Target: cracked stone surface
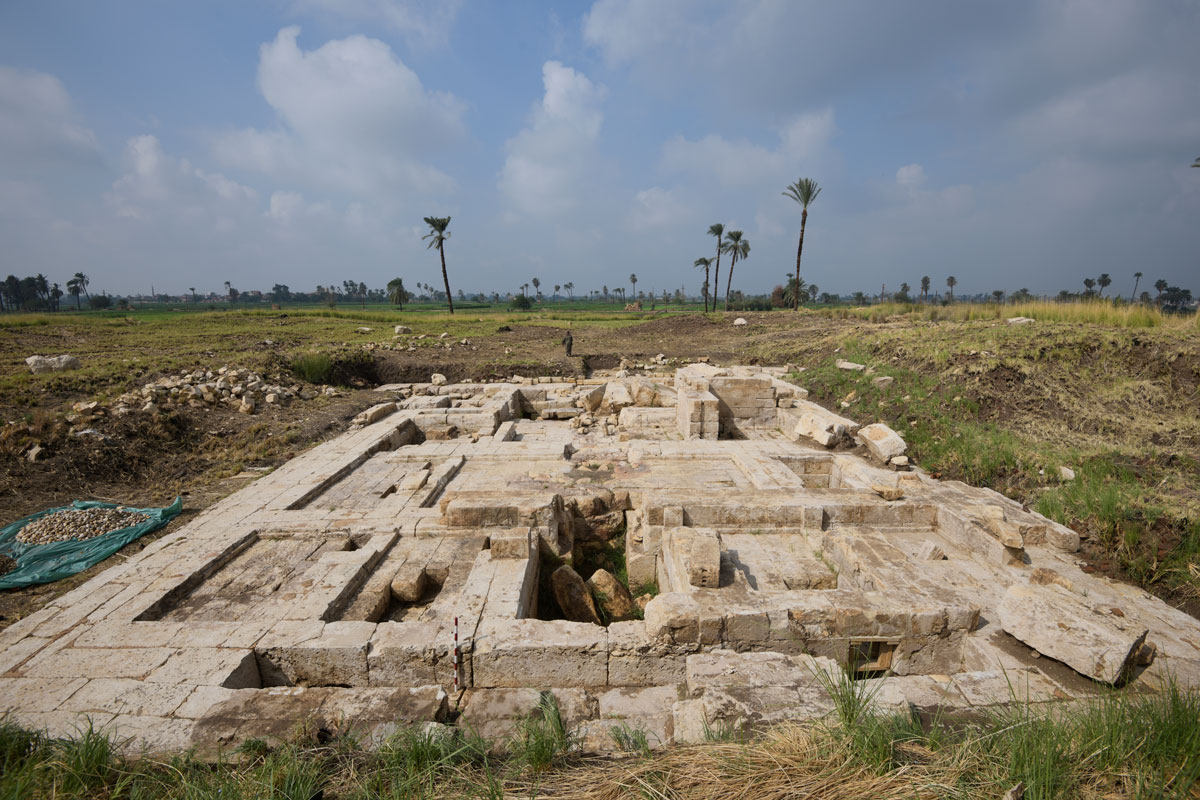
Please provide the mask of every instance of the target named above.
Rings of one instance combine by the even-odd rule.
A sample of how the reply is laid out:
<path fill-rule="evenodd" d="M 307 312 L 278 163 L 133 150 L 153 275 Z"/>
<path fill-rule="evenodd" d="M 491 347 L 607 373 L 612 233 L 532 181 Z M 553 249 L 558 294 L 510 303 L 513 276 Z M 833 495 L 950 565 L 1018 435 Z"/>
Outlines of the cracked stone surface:
<path fill-rule="evenodd" d="M 331 728 L 355 727 L 373 741 L 399 725 L 444 721 L 451 710 L 499 734 L 551 690 L 591 751 L 615 749 L 613 730 L 641 729 L 653 746 L 698 739 L 709 725 L 753 729 L 782 720 L 820 718 L 833 707 L 820 676 L 844 670 L 878 685 L 874 702 L 885 708 L 966 710 L 1013 701 L 1056 702 L 1078 697 L 1109 683 L 1150 691 L 1169 679 L 1200 685 L 1200 623 L 1134 587 L 1084 573 L 1077 562 L 1078 535 L 993 492 L 884 466 L 854 442 L 859 424 L 814 405 L 778 369 L 695 364 L 670 372 L 481 384 L 399 384 L 380 387 L 380 400 L 341 435 L 278 468 L 127 559 L 0 633 L 0 714 L 56 735 L 70 734 L 87 715 L 137 750 L 214 752 L 251 737 L 280 737 L 306 719 Z M 638 619 L 599 624 L 562 620 L 538 588 L 561 562 L 581 568 L 589 551 L 622 546 L 631 588 L 654 582 L 660 591 Z M 903 491 L 890 502 L 872 488 L 881 484 Z"/>

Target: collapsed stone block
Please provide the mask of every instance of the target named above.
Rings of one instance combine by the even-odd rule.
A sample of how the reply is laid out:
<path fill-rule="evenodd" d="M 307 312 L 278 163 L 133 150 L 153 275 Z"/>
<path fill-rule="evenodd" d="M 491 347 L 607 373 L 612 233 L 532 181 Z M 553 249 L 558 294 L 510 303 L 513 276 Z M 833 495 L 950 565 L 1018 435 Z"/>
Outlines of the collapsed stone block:
<path fill-rule="evenodd" d="M 1145 627 L 1108 609 L 1092 604 L 1086 599 L 1056 584 L 1034 585 L 1017 583 L 1010 586 L 999 606 L 999 620 L 1004 630 L 1042 654 L 1063 662 L 1082 674 L 1106 683 L 1117 684 L 1130 675 L 1137 655 L 1149 632 Z"/>

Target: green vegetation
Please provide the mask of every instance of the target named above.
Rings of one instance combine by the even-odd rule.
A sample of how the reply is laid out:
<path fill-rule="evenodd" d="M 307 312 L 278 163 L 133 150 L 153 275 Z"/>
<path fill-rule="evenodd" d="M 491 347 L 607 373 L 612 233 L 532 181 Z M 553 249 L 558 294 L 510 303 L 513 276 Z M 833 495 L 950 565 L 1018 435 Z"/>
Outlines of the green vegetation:
<path fill-rule="evenodd" d="M 333 374 L 333 361 L 328 353 L 318 352 L 308 352 L 294 356 L 290 363 L 290 368 L 297 377 L 314 384 L 328 384 Z"/>

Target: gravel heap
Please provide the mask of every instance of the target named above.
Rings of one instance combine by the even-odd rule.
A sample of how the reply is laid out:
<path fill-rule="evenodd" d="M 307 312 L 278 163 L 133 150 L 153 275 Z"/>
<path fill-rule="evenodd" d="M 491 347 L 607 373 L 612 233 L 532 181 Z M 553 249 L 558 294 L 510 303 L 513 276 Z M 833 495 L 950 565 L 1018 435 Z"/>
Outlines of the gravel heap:
<path fill-rule="evenodd" d="M 25 525 L 15 537 L 17 541 L 28 545 L 45 544 L 62 541 L 91 539 L 115 530 L 131 526 L 146 521 L 149 516 L 121 509 L 90 508 L 63 510 L 44 516 Z"/>
<path fill-rule="evenodd" d="M 0 554 L 0 577 L 16 569 L 17 565 L 17 561 L 10 556 L 4 554 Z"/>

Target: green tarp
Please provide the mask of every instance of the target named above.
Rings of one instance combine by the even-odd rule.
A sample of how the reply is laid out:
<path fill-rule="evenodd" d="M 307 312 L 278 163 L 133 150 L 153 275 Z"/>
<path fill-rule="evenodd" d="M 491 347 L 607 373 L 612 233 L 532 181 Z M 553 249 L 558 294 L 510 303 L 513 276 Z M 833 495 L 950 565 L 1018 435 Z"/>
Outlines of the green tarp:
<path fill-rule="evenodd" d="M 115 530 L 90 539 L 62 541 L 44 544 L 24 544 L 16 540 L 17 533 L 27 524 L 48 514 L 71 509 L 103 508 L 114 509 L 120 507 L 115 504 L 92 501 L 73 501 L 71 506 L 49 509 L 21 519 L 0 530 L 0 554 L 10 555 L 17 563 L 16 568 L 0 577 L 0 590 L 50 582 L 75 574 L 105 559 L 128 543 L 166 524 L 182 511 L 182 500 L 178 497 L 170 506 L 162 508 L 136 508 L 120 506 L 123 510 L 147 515 L 148 519 L 135 525 Z"/>

